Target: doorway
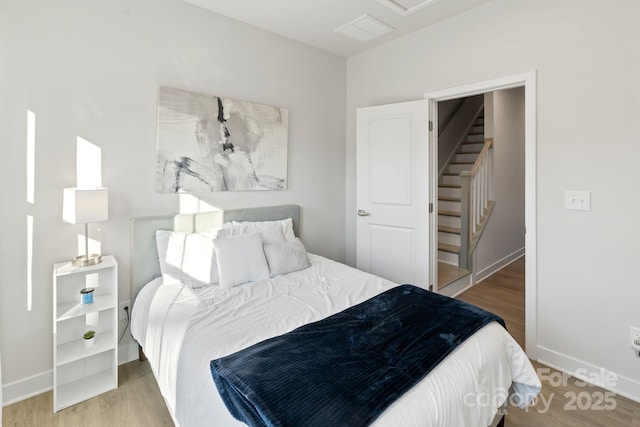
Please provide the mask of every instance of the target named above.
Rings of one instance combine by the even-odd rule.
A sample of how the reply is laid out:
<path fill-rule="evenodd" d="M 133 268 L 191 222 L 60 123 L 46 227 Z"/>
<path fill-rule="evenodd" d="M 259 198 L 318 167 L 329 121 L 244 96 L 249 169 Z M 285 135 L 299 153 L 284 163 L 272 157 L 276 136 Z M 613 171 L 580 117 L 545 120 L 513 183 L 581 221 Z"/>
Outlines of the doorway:
<path fill-rule="evenodd" d="M 537 241 L 536 216 L 536 72 L 530 72 L 427 93 L 424 97 L 429 105 L 430 121 L 436 125 L 430 135 L 431 162 L 430 166 L 431 174 L 430 198 L 437 209 L 437 187 L 438 175 L 437 152 L 438 148 L 437 113 L 437 102 L 477 95 L 498 90 L 523 87 L 525 94 L 525 255 L 525 351 L 530 358 L 535 360 L 537 351 L 536 284 L 537 261 L 536 254 Z M 437 253 L 437 221 L 431 221 L 431 253 Z M 432 275 L 437 275 L 437 256 L 430 258 Z M 433 283 L 437 283 L 437 277 L 433 277 Z"/>

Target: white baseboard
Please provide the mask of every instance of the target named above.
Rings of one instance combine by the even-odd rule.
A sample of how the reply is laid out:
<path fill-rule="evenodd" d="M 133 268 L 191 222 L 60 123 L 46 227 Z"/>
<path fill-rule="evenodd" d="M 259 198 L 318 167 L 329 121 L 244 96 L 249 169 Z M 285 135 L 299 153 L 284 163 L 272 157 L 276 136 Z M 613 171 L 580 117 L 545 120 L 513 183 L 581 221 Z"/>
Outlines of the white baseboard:
<path fill-rule="evenodd" d="M 525 255 L 525 248 L 522 248 L 509 255 L 497 261 L 489 266 L 478 272 L 473 274 L 473 281 L 474 285 L 479 283 L 488 277 L 520 258 Z"/>
<path fill-rule="evenodd" d="M 443 288 L 438 290 L 438 293 L 453 298 L 457 297 L 460 294 L 469 289 L 473 286 L 472 275 L 468 274 Z"/>
<path fill-rule="evenodd" d="M 20 380 L 2 385 L 2 398 L 3 396 L 2 406 L 7 406 L 46 392 L 52 390 L 53 386 L 53 371 L 51 370 Z M 133 361 L 138 358 L 138 351 L 136 342 L 129 342 L 118 347 L 118 361 L 119 365 Z"/>
<path fill-rule="evenodd" d="M 40 394 L 47 392 L 53 388 L 53 371 L 50 370 L 33 376 L 3 385 L 2 389 L 3 400 L 2 405 L 7 406 Z"/>
<path fill-rule="evenodd" d="M 129 342 L 131 343 L 126 343 L 119 346 L 118 351 L 118 364 L 121 365 L 138 359 L 138 345 L 134 342 Z"/>
<path fill-rule="evenodd" d="M 478 273 L 465 276 L 464 280 L 460 279 L 454 283 L 446 286 L 437 292 L 440 294 L 454 298 L 479 283 L 483 280 L 510 264 L 523 256 L 525 252 L 525 248 L 522 248 L 507 256 L 487 267 Z"/>
<path fill-rule="evenodd" d="M 552 368 L 571 375 L 585 382 L 589 383 L 640 403 L 640 382 L 623 376 L 611 371 L 593 365 L 588 363 L 543 347 L 537 346 L 537 361 Z M 593 379 L 606 379 L 604 384 Z M 588 373 L 586 377 L 583 375 L 575 375 L 581 372 Z M 616 381 L 606 381 L 606 380 L 613 377 Z"/>

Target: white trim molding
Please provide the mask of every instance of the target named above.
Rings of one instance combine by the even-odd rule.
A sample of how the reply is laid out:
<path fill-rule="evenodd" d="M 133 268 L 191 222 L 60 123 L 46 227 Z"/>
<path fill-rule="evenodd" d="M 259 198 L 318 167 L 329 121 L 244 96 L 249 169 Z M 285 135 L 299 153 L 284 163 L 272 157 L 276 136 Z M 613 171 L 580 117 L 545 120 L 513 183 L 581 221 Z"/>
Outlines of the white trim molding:
<path fill-rule="evenodd" d="M 53 386 L 53 370 L 49 370 L 14 382 L 3 385 L 3 406 L 7 406 L 29 398 L 46 392 L 52 390 Z"/>
<path fill-rule="evenodd" d="M 537 342 L 537 131 L 537 107 L 536 70 L 522 73 L 426 93 L 423 97 L 428 100 L 431 112 L 435 109 L 437 102 L 442 101 L 481 94 L 493 91 L 520 87 L 524 87 L 525 93 L 525 239 L 525 350 L 530 359 L 537 360 Z M 437 131 L 431 132 L 432 152 L 437 152 Z M 432 177 L 432 186 L 437 185 L 437 176 Z M 438 253 L 433 250 L 436 243 L 432 242 L 432 253 Z M 437 174 L 437 167 L 432 173 Z M 436 191 L 432 187 L 430 191 Z"/>
<path fill-rule="evenodd" d="M 118 364 L 121 365 L 138 359 L 138 346 L 136 342 L 132 342 L 128 343 L 121 344 L 118 348 Z"/>
<path fill-rule="evenodd" d="M 538 362 L 552 368 L 570 375 L 590 384 L 597 386 L 640 403 L 640 382 L 623 376 L 616 373 L 561 353 L 539 346 L 537 350 Z"/>
<path fill-rule="evenodd" d="M 522 248 L 506 256 L 480 271 L 474 274 L 473 275 L 473 281 L 474 285 L 477 285 L 488 277 L 525 255 L 525 248 Z"/>
<path fill-rule="evenodd" d="M 53 371 L 51 370 L 7 384 L 2 385 L 2 393 L 3 397 L 2 406 L 7 406 L 49 391 L 53 389 Z M 121 365 L 138 359 L 138 350 L 136 342 L 130 342 L 119 346 L 118 351 L 118 364 Z"/>

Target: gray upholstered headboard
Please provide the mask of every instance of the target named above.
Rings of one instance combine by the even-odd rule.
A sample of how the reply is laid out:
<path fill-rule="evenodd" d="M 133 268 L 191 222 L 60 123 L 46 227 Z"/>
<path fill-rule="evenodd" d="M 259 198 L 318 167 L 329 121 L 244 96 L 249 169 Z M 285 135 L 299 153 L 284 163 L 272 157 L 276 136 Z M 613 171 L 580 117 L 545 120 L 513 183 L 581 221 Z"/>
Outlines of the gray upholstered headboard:
<path fill-rule="evenodd" d="M 149 217 L 132 219 L 130 227 L 131 251 L 131 297 L 134 301 L 140 289 L 150 281 L 160 275 L 159 261 L 155 241 L 155 230 L 172 230 L 186 232 L 198 232 L 210 230 L 221 226 L 224 222 L 235 221 L 256 221 L 277 220 L 289 218 L 293 219 L 294 234 L 299 235 L 300 209 L 298 205 L 283 205 L 277 206 L 262 207 L 190 214 L 184 214 L 162 217 Z"/>

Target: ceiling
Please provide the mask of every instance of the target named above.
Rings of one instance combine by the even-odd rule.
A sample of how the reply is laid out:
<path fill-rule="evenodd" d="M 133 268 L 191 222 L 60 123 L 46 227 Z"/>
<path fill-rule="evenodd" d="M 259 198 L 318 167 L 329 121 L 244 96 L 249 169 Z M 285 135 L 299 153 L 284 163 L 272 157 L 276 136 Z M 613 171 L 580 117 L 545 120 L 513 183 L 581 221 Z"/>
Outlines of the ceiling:
<path fill-rule="evenodd" d="M 492 0 L 182 0 L 214 12 L 301 42 L 344 57 L 351 56 L 419 29 L 443 20 Z M 382 25 L 365 27 L 363 31 L 386 25 L 392 27 L 392 31 L 373 40 L 364 42 L 357 41 L 333 31 L 361 17 L 365 14 L 382 22 Z M 361 29 L 351 29 L 357 33 Z"/>

